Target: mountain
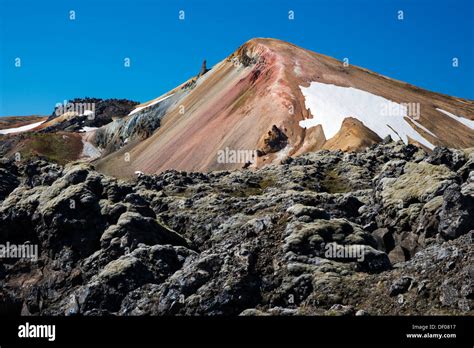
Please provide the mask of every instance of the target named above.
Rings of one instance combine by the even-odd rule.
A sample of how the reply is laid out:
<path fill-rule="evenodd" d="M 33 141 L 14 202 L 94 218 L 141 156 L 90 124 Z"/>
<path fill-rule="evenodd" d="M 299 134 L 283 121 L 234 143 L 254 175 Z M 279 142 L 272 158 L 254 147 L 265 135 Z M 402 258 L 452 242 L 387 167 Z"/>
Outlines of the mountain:
<path fill-rule="evenodd" d="M 134 109 L 138 102 L 122 99 L 76 98 L 56 106 L 49 117 L 30 116 L 6 117 L 0 117 L 0 156 L 13 157 L 20 155 L 22 159 L 41 158 L 63 164 L 77 160 L 88 160 L 99 157 L 101 153 L 90 141 L 94 130 L 111 122 L 126 116 Z"/>
<path fill-rule="evenodd" d="M 20 132 L 24 129 L 34 129 L 35 125 L 46 120 L 46 117 L 34 115 L 30 116 L 10 116 L 0 117 L 0 135 L 9 134 L 13 134 L 19 130 Z"/>
<path fill-rule="evenodd" d="M 84 127 L 93 128 L 97 128 L 105 125 L 111 122 L 115 119 L 119 119 L 128 115 L 134 108 L 139 103 L 125 99 L 111 99 L 89 98 L 75 98 L 56 106 L 53 112 L 45 123 L 41 125 L 40 130 L 44 130 L 48 132 L 61 131 L 83 131 Z"/>
<path fill-rule="evenodd" d="M 109 124 L 96 131 L 96 143 L 107 150 L 105 156 L 97 162 L 97 168 L 105 173 L 117 176 L 132 176 L 134 172 L 157 173 L 170 169 L 193 171 L 228 170 L 251 166 L 258 167 L 319 149 L 360 150 L 389 136 L 393 139 L 417 144 L 431 151 L 436 145 L 457 148 L 474 147 L 474 102 L 424 90 L 403 82 L 394 80 L 362 68 L 350 65 L 346 66 L 340 61 L 279 40 L 258 38 L 248 41 L 235 52 L 209 70 L 205 70 L 195 77 L 156 99 L 138 106 L 126 117 Z M 223 151 L 256 153 L 244 161 L 231 159 L 219 162 L 219 154 Z"/>

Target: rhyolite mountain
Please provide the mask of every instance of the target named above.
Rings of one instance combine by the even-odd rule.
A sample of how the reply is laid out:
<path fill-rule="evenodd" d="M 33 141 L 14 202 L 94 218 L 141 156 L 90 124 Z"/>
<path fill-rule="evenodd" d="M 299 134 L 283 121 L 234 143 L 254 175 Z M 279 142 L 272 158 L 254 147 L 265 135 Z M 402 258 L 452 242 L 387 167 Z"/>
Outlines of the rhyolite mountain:
<path fill-rule="evenodd" d="M 474 146 L 474 105 L 473 101 L 430 92 L 352 65 L 346 66 L 340 61 L 276 39 L 253 39 L 244 44 L 235 52 L 209 70 L 205 69 L 195 77 L 156 99 L 138 106 L 129 116 L 111 123 L 96 132 L 96 144 L 107 150 L 97 164 L 99 171 L 116 176 L 131 176 L 136 171 L 152 174 L 168 169 L 199 171 L 242 168 L 243 163 L 218 163 L 217 151 L 227 148 L 237 150 L 258 150 L 258 156 L 251 167 L 258 167 L 319 149 L 360 150 L 388 136 L 395 140 L 417 144 L 431 150 L 436 146 L 463 148 Z M 124 162 L 125 153 L 130 160 Z"/>
<path fill-rule="evenodd" d="M 209 70 L 205 60 L 196 75 L 170 91 L 149 102 L 139 104 L 128 100 L 81 98 L 69 101 L 80 105 L 94 103 L 95 117 L 91 119 L 83 112 L 53 113 L 45 122 L 29 131 L 56 134 L 59 149 L 69 147 L 74 150 L 66 155 L 61 153 L 45 157 L 52 159 L 60 158 L 62 163 L 76 159 L 95 160 L 96 168 L 103 173 L 118 177 L 131 177 L 137 172 L 153 174 L 169 169 L 193 171 L 231 170 L 243 168 L 259 168 L 270 163 L 278 163 L 287 158 L 322 149 L 350 151 L 359 151 L 387 137 L 433 150 L 437 146 L 456 148 L 474 147 L 474 102 L 425 90 L 296 46 L 279 40 L 258 38 L 246 42 L 233 53 Z M 1 155 L 11 156 L 18 152 L 45 154 L 39 150 L 29 151 L 29 144 L 19 143 L 9 137 L 0 148 Z M 227 149 L 234 151 L 248 151 L 256 154 L 248 164 L 237 161 L 218 161 L 219 152 Z M 42 141 L 40 148 L 57 148 Z"/>

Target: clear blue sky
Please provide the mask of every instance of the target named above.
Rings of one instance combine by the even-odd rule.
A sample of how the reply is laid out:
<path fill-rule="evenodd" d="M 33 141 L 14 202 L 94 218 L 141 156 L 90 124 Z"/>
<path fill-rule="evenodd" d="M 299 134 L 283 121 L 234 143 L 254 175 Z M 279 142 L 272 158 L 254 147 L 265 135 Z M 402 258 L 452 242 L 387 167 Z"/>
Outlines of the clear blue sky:
<path fill-rule="evenodd" d="M 179 0 L 0 0 L 0 115 L 50 114 L 57 102 L 76 97 L 127 98 L 143 102 L 154 98 L 181 83 L 198 72 L 203 58 L 211 66 L 227 56 L 243 43 L 254 37 L 272 37 L 288 41 L 305 48 L 341 59 L 348 56 L 351 63 L 434 91 L 474 100 L 474 0 L 468 0 Z M 123 68 L 124 57 L 131 57 L 131 68 Z M 453 57 L 459 58 L 459 67 L 455 70 L 450 63 Z M 69 10 L 76 10 L 76 21 L 69 21 Z M 397 20 L 397 10 L 404 10 L 405 20 Z M 295 20 L 288 21 L 288 10 L 295 10 Z M 15 68 L 15 57 L 21 57 L 22 68 Z M 178 12 L 185 9 L 185 21 L 178 20 Z"/>

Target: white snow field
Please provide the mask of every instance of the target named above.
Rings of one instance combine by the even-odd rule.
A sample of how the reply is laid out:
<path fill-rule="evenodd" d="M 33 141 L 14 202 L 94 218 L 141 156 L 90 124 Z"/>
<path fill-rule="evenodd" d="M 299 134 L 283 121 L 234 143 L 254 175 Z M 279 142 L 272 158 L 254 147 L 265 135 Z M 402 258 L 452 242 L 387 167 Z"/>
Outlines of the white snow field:
<path fill-rule="evenodd" d="M 83 126 L 85 127 L 81 128 L 80 132 L 90 132 L 95 130 L 99 128 L 97 127 L 93 127 Z"/>
<path fill-rule="evenodd" d="M 149 104 L 139 107 L 138 107 L 130 112 L 129 115 L 132 115 L 144 109 L 152 106 L 165 100 L 173 95 L 174 93 L 169 95 L 154 101 Z"/>
<path fill-rule="evenodd" d="M 45 122 L 46 121 L 42 121 L 40 122 L 34 123 L 27 125 L 19 127 L 6 129 L 0 130 L 0 134 L 7 134 L 24 132 L 35 128 Z"/>
<path fill-rule="evenodd" d="M 83 114 L 82 114 L 78 116 L 87 116 L 94 115 L 95 113 L 94 111 L 90 110 L 85 110 Z"/>
<path fill-rule="evenodd" d="M 305 87 L 299 86 L 305 98 L 305 105 L 310 111 L 313 117 L 299 122 L 299 125 L 304 128 L 310 128 L 318 125 L 322 126 L 326 139 L 329 139 L 336 135 L 340 129 L 345 118 L 352 117 L 357 119 L 374 132 L 382 139 L 389 135 L 395 140 L 400 139 L 408 144 L 408 137 L 433 150 L 434 146 L 412 127 L 403 117 L 408 117 L 407 112 L 407 107 L 371 93 L 351 87 L 342 87 L 330 84 L 315 82 L 311 82 L 310 87 Z M 396 110 L 397 112 L 387 112 L 387 110 Z"/>
<path fill-rule="evenodd" d="M 461 117 L 458 116 L 444 110 L 437 108 L 435 109 L 446 115 L 452 118 L 458 122 L 459 122 L 472 129 L 474 129 L 474 121 Z"/>

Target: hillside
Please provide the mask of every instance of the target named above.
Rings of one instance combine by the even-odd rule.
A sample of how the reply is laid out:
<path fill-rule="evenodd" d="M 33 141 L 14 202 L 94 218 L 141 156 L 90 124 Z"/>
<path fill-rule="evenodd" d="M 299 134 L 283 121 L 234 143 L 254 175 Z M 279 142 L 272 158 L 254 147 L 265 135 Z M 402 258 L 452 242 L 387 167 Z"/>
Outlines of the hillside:
<path fill-rule="evenodd" d="M 243 45 L 235 52 L 204 74 L 193 79 L 149 103 L 141 105 L 125 119 L 109 124 L 97 132 L 103 147 L 107 145 L 108 134 L 117 134 L 117 126 L 126 125 L 120 133 L 121 140 L 113 142 L 115 151 L 97 162 L 97 168 L 105 173 L 116 176 L 132 176 L 135 171 L 153 174 L 168 169 L 199 171 L 238 169 L 249 165 L 245 163 L 220 163 L 217 159 L 219 152 L 227 148 L 236 151 L 255 151 L 259 154 L 250 167 L 260 167 L 269 163 L 276 163 L 289 156 L 295 156 L 322 148 L 359 150 L 390 135 L 392 139 L 417 144 L 431 150 L 436 146 L 463 148 L 474 146 L 474 101 L 433 93 L 352 65 L 346 66 L 338 60 L 306 50 L 285 42 L 273 39 L 253 39 Z M 354 129 L 340 128 L 347 118 L 355 119 Z M 140 120 L 139 137 L 133 137 L 135 120 Z M 272 141 L 276 134 L 281 138 L 277 141 Z M 151 124 L 149 128 L 142 125 Z"/>

